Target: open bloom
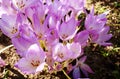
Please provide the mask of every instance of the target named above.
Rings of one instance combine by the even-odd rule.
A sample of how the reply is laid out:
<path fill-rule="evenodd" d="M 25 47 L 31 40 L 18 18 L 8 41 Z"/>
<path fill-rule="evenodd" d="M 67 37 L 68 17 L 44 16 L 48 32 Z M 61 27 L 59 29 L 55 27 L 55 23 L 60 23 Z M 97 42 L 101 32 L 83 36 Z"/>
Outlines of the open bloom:
<path fill-rule="evenodd" d="M 73 77 L 74 79 L 77 79 L 81 77 L 81 73 L 83 73 L 85 76 L 88 77 L 88 71 L 89 73 L 94 73 L 92 70 L 87 64 L 84 63 L 87 57 L 86 56 L 83 56 L 82 58 L 79 59 L 79 61 L 77 61 L 76 67 L 74 68 L 74 70 L 73 70 Z M 80 71 L 80 70 L 82 70 Z M 81 71 L 83 71 L 81 72 Z"/>
<path fill-rule="evenodd" d="M 55 46 L 53 49 L 53 59 L 56 61 L 61 62 L 66 60 L 70 58 L 71 54 L 72 53 L 68 50 L 67 46 L 66 46 L 61 43 L 59 43 L 56 45 Z"/>
<path fill-rule="evenodd" d="M 21 24 L 23 25 L 20 25 L 19 31 L 20 29 L 18 36 L 12 38 L 12 42 L 16 49 L 17 49 L 17 53 L 21 56 L 24 56 L 26 54 L 24 53 L 27 49 L 28 51 L 28 49 L 32 44 L 37 43 L 37 38 L 36 38 L 34 33 L 30 27 L 30 25 L 25 24 Z"/>
<path fill-rule="evenodd" d="M 58 29 L 58 33 L 61 39 L 64 40 L 68 40 L 72 39 L 75 35 L 77 31 L 76 26 L 77 28 L 77 20 L 76 22 L 75 18 L 72 18 L 66 22 L 64 22 L 60 25 Z"/>
<path fill-rule="evenodd" d="M 93 6 L 90 12 L 91 13 L 87 15 L 85 21 L 85 27 L 89 32 L 93 30 L 96 30 L 98 33 L 105 25 L 107 20 L 106 15 L 109 13 L 107 12 L 106 12 L 102 14 L 98 15 L 94 15 L 94 8 Z"/>
<path fill-rule="evenodd" d="M 110 43 L 106 43 L 106 41 L 108 41 L 112 36 L 112 34 L 108 34 L 109 29 L 110 28 L 105 26 L 105 25 L 107 21 L 106 15 L 108 14 L 108 11 L 104 13 L 97 16 L 94 15 L 94 6 L 91 10 L 90 14 L 87 15 L 85 22 L 85 27 L 88 32 L 89 32 L 90 38 L 92 43 L 96 43 L 102 45 L 106 45 L 104 46 L 109 45 L 110 45 Z"/>
<path fill-rule="evenodd" d="M 32 73 L 39 72 L 37 71 L 42 71 L 44 67 L 45 63 L 45 54 L 41 48 L 36 44 L 33 44 L 33 46 L 32 44 L 26 52 L 26 56 L 22 58 L 17 62 L 15 66 L 25 73 L 27 74 Z"/>
<path fill-rule="evenodd" d="M 84 10 L 85 0 L 0 0 L 0 11 L 6 11 L 0 13 L 0 28 L 4 34 L 11 38 L 12 42 L 14 46 L 17 50 L 17 52 L 22 58 L 14 65 L 18 68 L 25 73 L 29 74 L 33 73 L 44 70 L 43 69 L 46 63 L 50 71 L 56 71 L 54 72 L 61 70 L 66 67 L 69 72 L 73 69 L 73 78 L 77 78 L 81 77 L 79 73 L 82 71 L 84 73 L 88 72 L 93 73 L 89 66 L 84 63 L 86 59 L 87 58 L 85 56 L 81 58 L 80 58 L 82 54 L 83 56 L 84 47 L 89 43 L 96 43 L 102 45 L 108 45 L 111 43 L 106 43 L 111 37 L 113 35 L 109 34 L 108 35 L 109 27 L 105 25 L 107 20 L 106 18 L 107 12 L 99 15 L 98 16 L 94 15 L 94 8 L 89 12 L 91 13 L 87 15 L 85 21 L 77 16 L 79 12 L 80 14 Z M 71 59 L 72 60 L 78 59 L 80 59 L 79 60 L 76 65 L 72 66 L 68 65 L 72 63 Z M 83 22 L 85 22 L 85 28 L 83 27 L 81 28 L 82 23 Z M 0 63 L 1 61 L 3 66 L 5 64 L 4 63 L 0 58 Z"/>

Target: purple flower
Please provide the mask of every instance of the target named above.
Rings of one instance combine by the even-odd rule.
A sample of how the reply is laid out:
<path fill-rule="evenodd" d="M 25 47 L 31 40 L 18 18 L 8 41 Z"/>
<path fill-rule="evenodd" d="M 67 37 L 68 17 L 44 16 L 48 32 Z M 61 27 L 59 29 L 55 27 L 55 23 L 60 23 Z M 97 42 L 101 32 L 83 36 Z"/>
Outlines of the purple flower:
<path fill-rule="evenodd" d="M 55 45 L 54 49 L 53 47 L 53 58 L 55 61 L 62 62 L 70 58 L 70 57 L 72 53 L 68 50 L 67 46 L 66 46 L 61 43 L 57 43 L 57 45 Z"/>
<path fill-rule="evenodd" d="M 19 31 L 20 29 L 18 36 L 12 38 L 12 42 L 16 49 L 17 49 L 17 53 L 21 55 L 22 56 L 26 55 L 25 54 L 24 52 L 28 50 L 29 46 L 33 44 L 38 42 L 37 39 L 30 26 L 26 24 L 22 25 L 20 25 Z"/>
<path fill-rule="evenodd" d="M 108 34 L 109 29 L 108 25 L 107 28 L 105 25 L 107 20 L 106 15 L 107 15 L 109 11 L 106 12 L 97 16 L 94 15 L 94 7 L 93 7 L 90 13 L 90 14 L 87 15 L 85 22 L 85 27 L 86 29 L 89 33 L 91 42 L 94 43 L 95 43 L 106 46 L 106 45 L 110 45 L 112 43 L 106 43 L 106 41 L 108 41 L 112 36 L 112 34 Z"/>
<path fill-rule="evenodd" d="M 88 77 L 88 71 L 89 73 L 94 73 L 92 70 L 87 64 L 84 63 L 86 59 L 86 56 L 84 56 L 77 61 L 76 67 L 74 68 L 74 70 L 73 70 L 73 77 L 75 79 L 81 78 L 82 75 L 81 73 L 83 73 L 85 76 Z M 82 70 L 80 71 L 80 70 Z M 81 72 L 81 71 L 83 71 Z"/>
<path fill-rule="evenodd" d="M 88 31 L 95 30 L 98 32 L 103 28 L 107 20 L 106 18 L 107 12 L 104 13 L 97 16 L 94 15 L 94 8 L 93 6 L 90 12 L 91 13 L 87 15 L 85 22 L 85 27 Z"/>
<path fill-rule="evenodd" d="M 45 64 L 47 65 L 49 70 L 52 72 L 61 71 L 65 66 L 69 72 L 73 70 L 73 78 L 76 79 L 81 77 L 81 72 L 87 76 L 87 72 L 92 73 L 94 72 L 91 69 L 88 65 L 84 63 L 86 59 L 86 56 L 81 57 L 83 54 L 83 48 L 89 44 L 89 42 L 92 43 L 96 43 L 102 45 L 108 45 L 112 44 L 110 43 L 105 42 L 108 41 L 112 36 L 113 35 L 109 34 L 108 35 L 109 27 L 105 25 L 107 21 L 106 14 L 107 16 L 108 12 L 98 15 L 94 15 L 94 7 L 93 7 L 88 15 L 86 11 L 85 27 L 85 31 L 79 28 L 81 20 L 77 20 L 79 14 L 85 10 L 84 8 L 86 0 L 0 0 L 0 28 L 4 34 L 11 38 L 13 44 L 17 50 L 17 53 L 22 57 L 15 65 L 15 66 L 26 74 L 35 73 L 43 70 Z M 76 65 L 72 66 L 70 65 L 72 60 L 74 61 L 76 58 Z M 4 61 L 0 58 L 0 66 L 1 66 L 5 65 Z"/>
<path fill-rule="evenodd" d="M 45 63 L 45 54 L 41 48 L 36 44 L 34 44 L 30 46 L 26 52 L 26 56 L 20 59 L 15 65 L 15 66 L 25 73 L 28 74 L 38 72 L 43 70 Z"/>
<path fill-rule="evenodd" d="M 78 65 L 83 72 L 86 71 L 90 73 L 94 73 L 90 67 L 86 64 L 84 63 L 87 57 L 85 56 L 83 56 L 83 57 L 78 60 L 80 61 L 77 61 L 77 67 Z M 85 73 L 84 72 L 84 74 L 85 74 Z"/>
<path fill-rule="evenodd" d="M 19 31 L 19 28 L 17 24 L 16 23 L 17 16 L 15 15 L 11 15 L 3 14 L 0 20 L 0 28 L 4 34 L 11 38 L 17 35 L 18 35 Z"/>
<path fill-rule="evenodd" d="M 68 40 L 72 39 L 75 35 L 77 31 L 76 27 L 77 29 L 77 20 L 76 22 L 75 18 L 72 18 L 66 22 L 64 22 L 60 25 L 58 29 L 58 33 L 61 39 L 64 40 Z"/>

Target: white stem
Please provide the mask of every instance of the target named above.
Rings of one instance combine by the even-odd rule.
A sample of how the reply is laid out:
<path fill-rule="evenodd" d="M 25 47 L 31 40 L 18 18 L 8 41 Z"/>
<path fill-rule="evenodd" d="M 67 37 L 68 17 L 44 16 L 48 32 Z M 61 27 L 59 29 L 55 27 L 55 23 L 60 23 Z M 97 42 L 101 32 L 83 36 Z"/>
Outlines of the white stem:
<path fill-rule="evenodd" d="M 4 51 L 11 47 L 13 47 L 13 45 L 10 45 L 0 50 L 0 54 Z"/>

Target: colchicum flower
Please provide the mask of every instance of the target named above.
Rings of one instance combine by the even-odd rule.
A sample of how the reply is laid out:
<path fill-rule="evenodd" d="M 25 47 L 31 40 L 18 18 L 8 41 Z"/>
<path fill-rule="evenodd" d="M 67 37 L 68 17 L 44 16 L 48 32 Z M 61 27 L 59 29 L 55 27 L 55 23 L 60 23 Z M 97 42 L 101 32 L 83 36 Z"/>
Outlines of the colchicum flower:
<path fill-rule="evenodd" d="M 109 45 L 111 45 L 111 43 L 106 43 L 106 41 L 108 41 L 112 36 L 112 34 L 108 34 L 109 28 L 110 27 L 106 26 L 105 25 L 107 21 L 106 16 L 108 13 L 109 12 L 106 12 L 97 16 L 95 15 L 94 14 L 94 7 L 92 7 L 90 14 L 87 15 L 85 22 L 85 27 L 87 31 L 88 31 L 90 36 L 91 42 L 106 46 Z"/>
<path fill-rule="evenodd" d="M 25 57 L 22 58 L 14 65 L 25 73 L 30 74 L 28 73 L 33 73 L 38 72 L 43 70 L 45 63 L 45 54 L 43 50 L 36 44 L 32 44 L 34 45 L 31 45 L 25 53 L 26 53 Z"/>
<path fill-rule="evenodd" d="M 87 76 L 87 72 L 92 73 L 94 72 L 91 69 L 88 65 L 84 63 L 86 59 L 86 56 L 82 57 L 84 54 L 84 48 L 92 43 L 97 43 L 97 44 L 106 46 L 112 44 L 107 42 L 112 36 L 111 34 L 108 34 L 110 28 L 106 24 L 107 20 L 106 16 L 109 12 L 102 13 L 104 14 L 94 15 L 94 6 L 91 10 L 89 14 L 85 12 L 85 6 L 86 0 L 0 0 L 0 28 L 4 34 L 10 38 L 11 38 L 12 42 L 12 43 L 16 49 L 16 52 L 20 55 L 21 59 L 14 65 L 23 72 L 27 74 L 41 72 L 47 65 L 49 72 L 54 73 L 58 71 L 62 71 L 65 73 L 64 69 L 66 68 L 68 73 L 69 72 L 73 71 L 73 78 L 76 79 L 81 77 L 82 73 Z M 82 19 L 78 20 L 78 16 L 82 13 L 86 14 L 85 21 Z M 0 58 L 0 66 L 4 66 L 4 63 Z M 72 64 L 76 59 L 76 65 L 72 65 Z M 81 23 L 84 22 L 84 24 Z"/>

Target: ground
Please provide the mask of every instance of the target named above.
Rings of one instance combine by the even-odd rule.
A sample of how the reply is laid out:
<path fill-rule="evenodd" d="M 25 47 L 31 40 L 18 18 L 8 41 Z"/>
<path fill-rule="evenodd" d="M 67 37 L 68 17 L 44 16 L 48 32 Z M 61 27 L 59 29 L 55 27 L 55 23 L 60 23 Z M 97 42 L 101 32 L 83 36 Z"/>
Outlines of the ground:
<path fill-rule="evenodd" d="M 113 37 L 108 41 L 111 42 L 113 44 L 112 47 L 107 47 L 92 45 L 90 47 L 86 47 L 85 50 L 85 54 L 86 54 L 88 58 L 87 57 L 86 63 L 91 67 L 94 72 L 94 74 L 89 74 L 89 77 L 92 79 L 120 79 L 120 45 L 120 1 L 116 0 L 86 0 L 88 1 L 86 7 L 88 7 L 89 10 L 92 3 L 93 5 L 94 3 L 95 9 L 96 14 L 99 14 L 105 12 L 106 10 L 110 10 L 110 12 L 107 17 L 108 19 L 107 23 L 106 25 L 110 26 L 111 30 L 110 33 L 114 34 L 113 35 Z M 46 72 L 43 72 L 39 74 L 32 75 L 25 75 L 18 70 L 14 67 L 14 63 L 19 59 L 19 57 L 15 52 L 15 48 L 13 47 L 11 47 L 0 54 L 0 56 L 4 59 L 7 64 L 5 67 L 1 68 L 0 69 L 0 79 L 66 79 L 65 75 L 61 72 L 59 72 L 56 74 L 50 74 Z M 9 38 L 7 37 L 0 31 L 0 49 L 1 49 L 11 44 L 11 42 Z"/>

